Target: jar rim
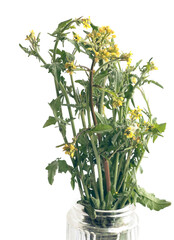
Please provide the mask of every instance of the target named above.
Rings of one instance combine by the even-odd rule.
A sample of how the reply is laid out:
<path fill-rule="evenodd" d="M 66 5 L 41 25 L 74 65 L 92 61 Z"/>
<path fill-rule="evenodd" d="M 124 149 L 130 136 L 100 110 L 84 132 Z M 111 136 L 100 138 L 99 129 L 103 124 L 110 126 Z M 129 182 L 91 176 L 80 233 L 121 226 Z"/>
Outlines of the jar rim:
<path fill-rule="evenodd" d="M 95 209 L 96 215 L 100 216 L 101 215 L 126 215 L 131 213 L 135 211 L 136 207 L 134 204 L 129 204 L 124 207 L 120 209 L 114 210 L 105 210 Z M 76 203 L 74 207 L 79 210 L 80 207 L 80 210 L 84 210 L 84 208 L 84 206 L 82 204 Z M 85 211 L 83 211 L 83 214 L 88 215 Z"/>

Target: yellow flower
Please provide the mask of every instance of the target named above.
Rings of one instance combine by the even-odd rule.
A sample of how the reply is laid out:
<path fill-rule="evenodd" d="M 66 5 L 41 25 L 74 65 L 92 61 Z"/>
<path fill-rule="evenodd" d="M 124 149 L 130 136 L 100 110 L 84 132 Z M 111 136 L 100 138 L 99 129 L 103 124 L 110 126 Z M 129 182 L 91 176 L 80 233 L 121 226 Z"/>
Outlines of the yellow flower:
<path fill-rule="evenodd" d="M 116 38 L 116 35 L 112 35 L 113 38 Z"/>
<path fill-rule="evenodd" d="M 73 73 L 76 68 L 76 66 L 75 66 L 73 61 L 71 62 L 67 62 L 65 65 L 66 70 L 67 68 L 66 72 L 68 73 L 73 74 Z"/>
<path fill-rule="evenodd" d="M 158 70 L 158 66 L 157 68 L 152 60 L 150 64 L 152 64 L 150 66 L 151 70 Z"/>
<path fill-rule="evenodd" d="M 133 135 L 133 140 L 137 142 L 138 143 L 140 143 L 140 137 L 137 137 L 137 138 L 134 136 Z"/>
<path fill-rule="evenodd" d="M 25 40 L 36 40 L 35 32 L 32 30 L 31 30 L 29 35 L 27 35 Z"/>
<path fill-rule="evenodd" d="M 114 97 L 113 100 L 113 101 L 112 105 L 115 110 L 117 107 L 118 107 L 122 106 L 124 99 L 123 97 L 116 97 L 118 98 Z"/>
<path fill-rule="evenodd" d="M 133 138 L 135 135 L 133 131 L 133 127 L 131 125 L 130 127 L 126 127 L 128 128 L 126 129 L 124 135 L 128 136 L 126 137 L 129 138 Z"/>
<path fill-rule="evenodd" d="M 74 39 L 77 43 L 78 42 L 82 39 L 81 38 L 78 34 L 74 33 L 73 34 Z"/>
<path fill-rule="evenodd" d="M 130 58 L 128 58 L 127 64 L 129 67 L 132 61 L 132 59 Z"/>
<path fill-rule="evenodd" d="M 88 28 L 92 27 L 90 25 L 91 21 L 90 18 L 91 17 L 82 19 L 82 21 L 84 28 L 88 29 Z"/>
<path fill-rule="evenodd" d="M 132 77 L 131 80 L 132 83 L 135 84 L 136 84 L 137 80 L 136 77 Z"/>
<path fill-rule="evenodd" d="M 71 156 L 73 159 L 75 151 L 77 150 L 74 146 L 73 144 L 65 144 L 63 148 L 63 152 L 64 150 L 66 155 L 67 154 Z"/>
<path fill-rule="evenodd" d="M 134 109 L 130 111 L 130 117 L 132 120 L 137 119 L 138 119 L 142 116 L 141 111 L 143 110 L 139 108 L 139 107 L 138 105 L 137 109 Z"/>

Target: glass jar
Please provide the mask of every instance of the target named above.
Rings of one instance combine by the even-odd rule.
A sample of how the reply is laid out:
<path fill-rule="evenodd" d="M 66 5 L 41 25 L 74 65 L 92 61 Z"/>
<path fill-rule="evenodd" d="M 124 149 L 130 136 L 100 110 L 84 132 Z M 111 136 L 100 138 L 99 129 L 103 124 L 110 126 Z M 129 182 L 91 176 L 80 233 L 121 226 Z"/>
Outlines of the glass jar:
<path fill-rule="evenodd" d="M 135 212 L 135 205 L 129 205 L 121 209 L 117 210 L 96 210 L 96 220 L 91 220 L 87 213 L 84 211 L 84 207 L 80 204 L 76 204 L 67 214 L 67 227 L 66 240 L 138 240 L 138 218 Z"/>

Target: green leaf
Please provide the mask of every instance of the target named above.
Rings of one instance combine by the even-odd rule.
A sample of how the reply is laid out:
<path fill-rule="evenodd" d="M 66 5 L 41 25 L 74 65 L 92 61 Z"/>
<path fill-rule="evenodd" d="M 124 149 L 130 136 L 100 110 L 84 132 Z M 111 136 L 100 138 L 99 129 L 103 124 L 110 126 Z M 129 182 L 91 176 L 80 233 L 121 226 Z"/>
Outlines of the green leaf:
<path fill-rule="evenodd" d="M 62 49 L 62 53 L 61 56 L 63 60 L 64 63 L 69 62 L 70 62 L 74 61 L 75 57 L 74 55 L 63 50 Z"/>
<path fill-rule="evenodd" d="M 93 86 L 97 88 L 101 91 L 103 91 L 108 93 L 114 97 L 118 98 L 116 97 L 118 97 L 117 94 L 109 89 L 100 87 L 98 86 Z"/>
<path fill-rule="evenodd" d="M 69 165 L 67 164 L 65 160 L 60 160 L 59 158 L 58 163 L 58 172 L 61 173 L 66 173 L 68 170 L 71 174 L 73 170 L 73 168 Z"/>
<path fill-rule="evenodd" d="M 89 81 L 81 80 L 77 80 L 74 82 L 76 82 L 85 87 L 87 87 L 89 83 Z"/>
<path fill-rule="evenodd" d="M 69 20 L 64 21 L 60 23 L 59 22 L 58 29 L 58 30 L 62 30 L 66 25 L 72 21 L 72 19 L 67 19 Z"/>
<path fill-rule="evenodd" d="M 112 126 L 111 126 L 107 124 L 99 124 L 97 125 L 90 130 L 89 129 L 90 133 L 99 133 L 108 132 L 113 130 Z"/>
<path fill-rule="evenodd" d="M 100 82 L 100 80 L 101 80 L 109 75 L 109 73 L 106 69 L 106 71 L 104 71 L 94 76 L 94 84 L 98 84 L 96 83 Z"/>
<path fill-rule="evenodd" d="M 55 175 L 58 168 L 58 164 L 59 165 L 57 160 L 56 160 L 52 162 L 46 167 L 46 170 L 48 170 L 48 180 L 51 185 L 53 184 L 54 178 Z"/>
<path fill-rule="evenodd" d="M 108 124 L 108 121 L 106 117 L 102 116 L 103 115 L 97 112 L 95 112 L 97 118 L 100 122 L 100 123 L 104 124 Z"/>
<path fill-rule="evenodd" d="M 117 139 L 121 132 L 121 130 L 119 131 L 115 134 L 114 135 L 111 140 L 111 142 L 114 146 L 116 143 Z"/>
<path fill-rule="evenodd" d="M 57 48 L 55 52 L 57 54 L 61 56 L 62 52 L 61 50 Z M 53 53 L 54 53 L 54 50 L 53 49 L 49 49 L 50 52 Z"/>
<path fill-rule="evenodd" d="M 100 209 L 100 200 L 95 198 L 91 196 L 92 197 L 90 197 L 95 209 Z"/>
<path fill-rule="evenodd" d="M 161 200 L 161 199 L 155 197 L 155 195 L 151 193 L 147 193 L 144 189 L 138 186 L 135 191 L 136 191 L 137 195 L 138 193 L 137 202 L 138 202 L 144 206 L 147 206 L 149 209 L 158 211 L 162 209 L 171 205 L 171 203 L 165 200 Z"/>
<path fill-rule="evenodd" d="M 145 82 L 143 83 L 148 82 L 148 84 L 152 83 L 159 87 L 163 89 L 164 87 L 160 84 L 157 82 L 153 80 L 145 80 L 147 81 L 143 81 Z"/>
<path fill-rule="evenodd" d="M 95 24 L 90 23 L 91 26 L 93 30 L 99 31 L 98 30 L 98 26 L 93 25 Z"/>
<path fill-rule="evenodd" d="M 131 99 L 133 95 L 134 87 L 131 85 L 129 85 L 128 89 L 125 93 L 125 98 Z"/>
<path fill-rule="evenodd" d="M 165 131 L 166 127 L 166 123 L 161 123 L 163 124 L 155 124 L 155 128 L 157 128 L 157 130 L 161 133 Z"/>
<path fill-rule="evenodd" d="M 75 175 L 71 177 L 71 186 L 74 191 L 75 188 Z"/>
<path fill-rule="evenodd" d="M 46 121 L 43 127 L 44 128 L 51 125 L 55 125 L 56 121 L 55 117 L 49 116 L 48 120 Z"/>
<path fill-rule="evenodd" d="M 58 117 L 58 112 L 60 108 L 61 104 L 60 98 L 59 97 L 57 98 L 52 100 L 49 104 L 53 112 L 55 117 Z"/>
<path fill-rule="evenodd" d="M 78 43 L 77 42 L 77 41 L 67 38 L 68 41 L 74 45 L 78 52 L 80 52 L 80 47 Z"/>

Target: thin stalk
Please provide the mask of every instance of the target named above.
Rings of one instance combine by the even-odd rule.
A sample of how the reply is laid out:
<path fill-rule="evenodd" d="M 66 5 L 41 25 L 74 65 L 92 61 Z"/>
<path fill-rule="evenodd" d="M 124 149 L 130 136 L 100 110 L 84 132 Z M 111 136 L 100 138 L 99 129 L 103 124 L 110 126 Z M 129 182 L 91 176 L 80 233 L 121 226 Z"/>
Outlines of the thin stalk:
<path fill-rule="evenodd" d="M 119 152 L 117 152 L 116 157 L 115 165 L 114 169 L 115 167 L 114 181 L 113 185 L 114 189 L 115 192 L 116 190 L 118 176 L 118 172 L 119 158 Z"/>
<path fill-rule="evenodd" d="M 62 83 L 60 81 L 59 85 L 62 91 L 62 92 L 64 95 L 68 106 L 67 106 L 70 118 L 72 129 L 73 135 L 75 138 L 76 134 L 76 131 L 74 122 L 73 117 L 72 110 L 71 110 L 69 98 L 65 89 Z"/>
<path fill-rule="evenodd" d="M 116 116 L 117 110 L 115 109 L 114 108 L 112 112 L 113 116 L 113 122 L 116 122 Z"/>
<path fill-rule="evenodd" d="M 55 62 L 56 51 L 58 44 L 59 40 L 57 38 L 54 46 L 54 47 L 52 59 L 53 62 Z"/>
<path fill-rule="evenodd" d="M 93 149 L 97 164 L 98 172 L 99 180 L 99 184 L 100 194 L 101 202 L 105 201 L 104 200 L 103 184 L 102 172 L 101 167 L 101 162 L 100 157 L 97 150 L 96 146 L 94 142 L 93 136 L 91 136 L 91 142 Z"/>
<path fill-rule="evenodd" d="M 119 186 L 118 185 L 118 190 L 116 191 L 120 192 L 119 191 L 122 186 L 122 183 L 125 187 L 124 183 L 125 177 L 126 179 L 128 169 L 130 162 L 132 152 L 133 151 L 129 150 L 128 155 L 124 169 L 123 176 L 122 175 L 122 180 Z"/>
<path fill-rule="evenodd" d="M 73 90 L 74 98 L 76 102 L 77 104 L 78 102 L 78 101 L 76 93 L 73 79 L 73 75 L 71 74 L 70 73 L 71 82 Z"/>
<path fill-rule="evenodd" d="M 95 63 L 95 57 L 92 62 L 90 74 L 89 85 L 89 99 L 91 111 L 94 124 L 95 125 L 97 125 L 97 121 L 94 109 L 93 98 L 93 73 L 94 75 L 93 71 Z"/>
<path fill-rule="evenodd" d="M 145 150 L 143 150 L 143 152 L 139 161 L 136 168 L 136 173 L 141 163 L 145 153 Z M 150 139 L 150 134 L 147 139 L 147 145 Z"/>
<path fill-rule="evenodd" d="M 99 112 L 102 116 L 104 112 L 103 106 L 104 98 L 104 91 L 102 91 L 101 98 L 100 99 Z M 107 77 L 106 77 L 103 82 L 102 88 L 103 87 L 104 89 L 107 79 Z"/>
<path fill-rule="evenodd" d="M 149 119 L 151 124 L 152 119 L 151 118 L 151 116 L 152 116 L 149 104 L 144 92 L 143 89 L 142 89 L 138 87 L 137 88 L 141 93 L 146 103 L 148 109 L 149 115 Z"/>
<path fill-rule="evenodd" d="M 83 192 L 81 184 L 79 177 L 76 176 L 77 181 L 81 197 L 81 199 L 85 199 L 84 198 Z M 54 79 L 56 91 L 57 98 L 58 96 L 58 87 L 59 89 L 57 78 L 58 77 L 54 76 Z M 36 50 L 38 58 L 45 64 L 46 64 L 46 63 L 42 57 L 40 55 L 37 50 Z M 66 136 L 63 134 L 61 130 L 60 131 L 61 133 L 65 143 L 68 143 Z M 74 168 L 75 168 L 75 165 L 73 159 L 71 158 L 72 163 Z M 59 121 L 58 123 L 59 128 L 60 130 Z M 62 114 L 62 108 L 61 110 L 61 116 Z"/>
<path fill-rule="evenodd" d="M 87 110 L 88 124 L 89 129 L 91 126 L 91 119 L 90 112 L 89 99 L 89 95 L 88 88 L 86 88 L 86 104 Z"/>

